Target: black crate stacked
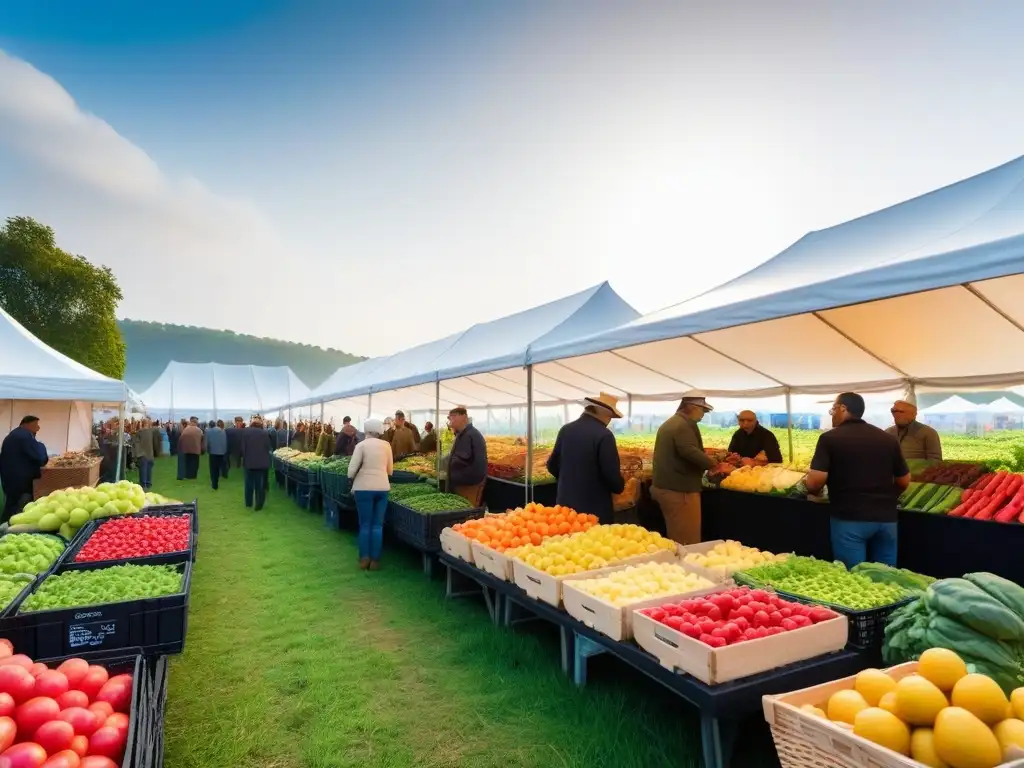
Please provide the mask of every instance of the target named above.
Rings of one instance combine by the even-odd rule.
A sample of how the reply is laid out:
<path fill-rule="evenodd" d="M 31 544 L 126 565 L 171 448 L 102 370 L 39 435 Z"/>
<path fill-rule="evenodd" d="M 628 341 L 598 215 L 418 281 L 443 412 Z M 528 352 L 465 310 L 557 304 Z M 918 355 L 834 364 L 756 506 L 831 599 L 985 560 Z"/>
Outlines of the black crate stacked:
<path fill-rule="evenodd" d="M 432 554 L 440 551 L 440 534 L 443 529 L 470 519 L 482 517 L 486 511 L 483 507 L 425 514 L 405 506 L 397 502 L 389 502 L 388 516 L 391 522 L 391 529 L 396 537 L 410 546 L 422 552 Z"/>

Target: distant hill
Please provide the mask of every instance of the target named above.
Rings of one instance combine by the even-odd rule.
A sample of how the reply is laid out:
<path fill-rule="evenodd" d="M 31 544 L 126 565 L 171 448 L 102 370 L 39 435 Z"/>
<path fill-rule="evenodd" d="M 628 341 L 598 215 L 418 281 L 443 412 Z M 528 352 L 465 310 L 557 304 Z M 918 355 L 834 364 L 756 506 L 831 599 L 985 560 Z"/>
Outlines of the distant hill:
<path fill-rule="evenodd" d="M 288 365 L 309 388 L 315 388 L 339 368 L 359 362 L 363 358 L 337 350 L 213 329 L 124 319 L 118 321 L 127 349 L 125 380 L 135 391 L 142 392 L 156 380 L 170 361 L 198 363 L 247 364 L 271 366 Z"/>

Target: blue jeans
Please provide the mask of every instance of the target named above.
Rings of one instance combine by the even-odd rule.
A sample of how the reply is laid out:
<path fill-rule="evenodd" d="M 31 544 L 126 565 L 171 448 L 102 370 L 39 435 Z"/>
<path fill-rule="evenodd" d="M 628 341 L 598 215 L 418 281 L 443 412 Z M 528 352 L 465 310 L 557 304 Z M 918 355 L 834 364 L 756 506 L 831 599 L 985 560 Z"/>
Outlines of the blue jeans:
<path fill-rule="evenodd" d="M 152 476 L 154 463 L 153 459 L 147 458 L 138 458 L 137 462 L 139 474 L 139 484 L 147 491 L 152 487 Z"/>
<path fill-rule="evenodd" d="M 353 494 L 357 508 L 359 525 L 358 539 L 359 559 L 379 560 L 382 552 L 383 534 L 383 527 L 388 499 L 388 491 L 354 491 Z"/>
<path fill-rule="evenodd" d="M 878 562 L 895 567 L 897 563 L 897 523 L 884 523 L 851 521 L 831 518 L 831 540 L 834 559 L 843 562 L 849 569 L 862 562 Z"/>
<path fill-rule="evenodd" d="M 259 511 L 263 508 L 266 498 L 267 482 L 267 474 L 266 470 L 260 469 L 245 469 L 244 486 L 244 499 L 246 507 L 253 507 L 255 501 L 255 511 Z"/>

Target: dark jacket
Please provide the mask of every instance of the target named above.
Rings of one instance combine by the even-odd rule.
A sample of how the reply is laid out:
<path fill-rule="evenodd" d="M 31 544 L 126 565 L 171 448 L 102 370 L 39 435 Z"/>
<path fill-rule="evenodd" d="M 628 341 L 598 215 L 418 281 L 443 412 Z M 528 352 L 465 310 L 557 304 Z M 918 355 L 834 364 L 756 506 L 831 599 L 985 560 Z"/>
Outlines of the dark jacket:
<path fill-rule="evenodd" d="M 423 453 L 431 453 L 437 451 L 437 441 L 436 430 L 435 430 L 423 435 L 418 446 L 418 450 Z"/>
<path fill-rule="evenodd" d="M 225 433 L 227 438 L 227 450 L 229 455 L 238 456 L 241 454 L 241 436 L 244 429 L 232 426 L 225 429 Z"/>
<path fill-rule="evenodd" d="M 573 509 L 579 512 L 597 515 L 601 524 L 611 524 L 613 520 L 613 495 L 623 492 L 625 483 L 620 470 L 620 459 L 614 434 L 596 418 L 584 413 L 577 420 L 565 425 L 559 431 L 552 452 L 547 461 L 548 471 L 558 480 L 556 503 Z"/>
<path fill-rule="evenodd" d="M 226 454 L 228 450 L 228 445 L 226 431 L 219 427 L 207 428 L 204 439 L 206 452 L 211 455 L 218 455 L 222 456 Z"/>
<path fill-rule="evenodd" d="M 180 436 L 180 427 L 176 425 L 169 430 L 168 436 L 171 455 L 175 455 L 178 450 L 178 444 Z"/>
<path fill-rule="evenodd" d="M 350 423 L 343 426 L 336 439 L 334 450 L 334 454 L 340 456 L 351 456 L 353 453 L 358 442 L 358 435 L 357 431 Z"/>
<path fill-rule="evenodd" d="M 132 437 L 132 451 L 136 460 L 141 459 L 155 459 L 160 457 L 162 453 L 162 436 L 158 428 L 152 427 L 139 429 Z"/>
<path fill-rule="evenodd" d="M 715 461 L 705 454 L 701 435 L 697 424 L 678 411 L 662 424 L 657 432 L 653 457 L 653 479 L 652 484 L 654 488 L 685 493 L 699 493 L 702 489 L 702 478 L 705 471 L 715 466 Z"/>
<path fill-rule="evenodd" d="M 249 426 L 242 431 L 241 441 L 242 463 L 244 469 L 261 470 L 269 469 L 270 463 L 271 446 L 264 428 Z"/>
<path fill-rule="evenodd" d="M 487 450 L 483 435 L 470 423 L 464 430 L 456 435 L 449 455 L 448 470 L 448 488 L 474 486 L 484 482 L 487 476 Z"/>
<path fill-rule="evenodd" d="M 180 453 L 187 454 L 198 455 L 203 452 L 203 447 L 204 435 L 201 429 L 195 425 L 190 425 L 184 429 L 179 437 L 179 443 L 178 448 Z"/>
<path fill-rule="evenodd" d="M 758 422 L 750 434 L 746 433 L 742 428 L 735 432 L 729 444 L 728 451 L 737 454 L 743 458 L 754 459 L 760 451 L 764 451 L 768 463 L 782 463 L 783 459 L 780 447 L 776 436 Z"/>
<path fill-rule="evenodd" d="M 0 481 L 6 497 L 16 499 L 24 494 L 31 494 L 34 480 L 41 476 L 41 468 L 49 462 L 45 446 L 37 440 L 34 434 L 26 428 L 19 426 L 9 433 L 0 447 Z"/>

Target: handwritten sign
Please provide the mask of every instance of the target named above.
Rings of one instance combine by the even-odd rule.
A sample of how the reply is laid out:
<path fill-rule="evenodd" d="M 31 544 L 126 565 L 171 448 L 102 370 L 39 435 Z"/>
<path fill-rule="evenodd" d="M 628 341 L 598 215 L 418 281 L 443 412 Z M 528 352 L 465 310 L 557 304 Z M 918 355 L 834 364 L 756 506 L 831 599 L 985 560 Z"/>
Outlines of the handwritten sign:
<path fill-rule="evenodd" d="M 118 627 L 118 620 L 108 620 L 82 624 L 71 624 L 68 628 L 68 647 L 73 649 L 101 647 L 109 640 L 116 636 Z"/>

